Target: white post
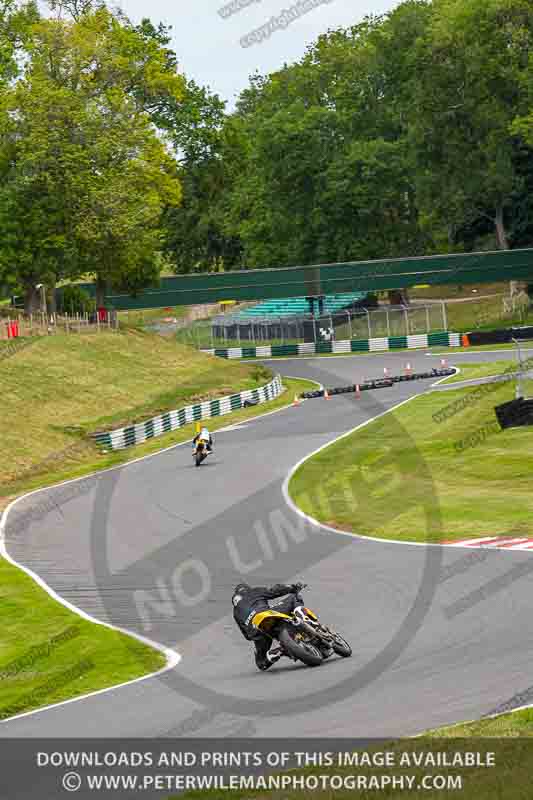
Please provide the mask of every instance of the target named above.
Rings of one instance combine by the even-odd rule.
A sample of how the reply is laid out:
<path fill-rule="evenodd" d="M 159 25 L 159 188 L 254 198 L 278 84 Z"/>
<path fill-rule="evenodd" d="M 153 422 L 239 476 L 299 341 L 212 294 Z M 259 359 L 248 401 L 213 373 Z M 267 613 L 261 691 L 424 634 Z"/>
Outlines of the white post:
<path fill-rule="evenodd" d="M 406 331 L 405 335 L 408 336 L 410 335 L 409 326 L 409 320 L 407 307 L 403 306 L 405 319 L 405 325 Z"/>
<path fill-rule="evenodd" d="M 518 399 L 523 396 L 521 389 L 521 379 L 523 370 L 521 353 L 519 341 L 513 338 L 512 340 L 515 344 L 517 348 L 517 355 L 518 367 L 516 385 L 515 394 L 515 398 Z"/>

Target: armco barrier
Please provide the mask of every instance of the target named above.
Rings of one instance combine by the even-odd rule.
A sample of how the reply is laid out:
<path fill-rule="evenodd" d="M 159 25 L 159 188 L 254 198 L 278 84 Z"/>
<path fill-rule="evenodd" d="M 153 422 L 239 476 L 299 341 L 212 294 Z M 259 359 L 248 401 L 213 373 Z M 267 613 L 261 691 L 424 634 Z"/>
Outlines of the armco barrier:
<path fill-rule="evenodd" d="M 368 352 L 377 352 L 398 349 L 408 349 L 425 348 L 433 346 L 450 347 L 461 347 L 461 338 L 459 333 L 442 332 L 440 333 L 395 337 L 372 338 L 372 339 L 278 345 L 263 345 L 250 347 L 218 348 L 203 351 L 213 355 L 230 359 L 241 359 L 268 358 L 282 356 L 295 356 L 333 353 Z"/>
<path fill-rule="evenodd" d="M 329 396 L 373 390 L 384 388 L 391 388 L 395 383 L 418 380 L 445 377 L 454 375 L 456 371 L 454 368 L 443 368 L 439 369 L 433 368 L 432 370 L 421 373 L 409 373 L 391 376 L 384 378 L 370 379 L 358 384 L 351 385 L 343 387 L 327 388 L 327 392 Z M 312 390 L 301 395 L 302 399 L 310 399 L 323 397 L 325 393 L 324 389 L 319 390 Z"/>
<path fill-rule="evenodd" d="M 509 343 L 514 339 L 521 340 L 529 340 L 533 339 L 533 326 L 524 326 L 514 328 L 500 329 L 488 331 L 473 331 L 467 333 L 469 340 L 471 346 Z"/>
<path fill-rule="evenodd" d="M 243 391 L 237 394 L 188 406 L 178 410 L 170 411 L 144 422 L 107 432 L 100 432 L 92 435 L 97 443 L 104 448 L 111 450 L 123 449 L 140 443 L 176 429 L 193 422 L 223 415 L 250 405 L 254 405 L 266 402 L 279 396 L 283 389 L 281 377 L 278 375 L 268 384 L 257 389 Z"/>

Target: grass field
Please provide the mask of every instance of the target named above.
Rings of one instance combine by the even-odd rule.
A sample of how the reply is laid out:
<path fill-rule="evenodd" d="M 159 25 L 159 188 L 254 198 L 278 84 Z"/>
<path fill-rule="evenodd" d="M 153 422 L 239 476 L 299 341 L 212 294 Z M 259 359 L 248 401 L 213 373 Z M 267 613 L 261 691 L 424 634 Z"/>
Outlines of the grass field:
<path fill-rule="evenodd" d="M 528 325 L 533 323 L 533 310 L 526 310 L 522 313 L 518 312 L 511 314 L 503 314 L 502 307 L 502 298 L 495 296 L 474 302 L 452 303 L 447 303 L 448 330 L 461 332 L 475 330 L 487 330 L 504 328 L 514 325 Z"/>
<path fill-rule="evenodd" d="M 419 299 L 458 299 L 475 298 L 480 295 L 501 295 L 509 293 L 509 284 L 505 282 L 496 282 L 476 285 L 456 285 L 450 284 L 436 285 L 432 285 L 425 288 L 413 288 L 409 289 L 409 297 Z"/>
<path fill-rule="evenodd" d="M 175 318 L 179 319 L 185 316 L 188 310 L 187 306 L 174 306 L 166 310 L 162 308 L 119 311 L 118 316 L 119 323 L 125 327 L 141 327 L 154 321 L 167 317 Z"/>
<path fill-rule="evenodd" d="M 0 630 L 0 720 L 31 709 L 133 679 L 163 667 L 165 660 L 162 654 L 129 637 L 82 619 L 53 600 L 25 574 L 0 557 L 0 616 L 2 623 Z"/>
<path fill-rule="evenodd" d="M 510 378 L 516 371 L 518 366 L 516 360 L 499 360 L 490 362 L 470 363 L 461 363 L 456 365 L 460 368 L 460 372 L 446 379 L 445 383 L 455 383 L 464 381 L 501 375 L 508 375 Z"/>
<path fill-rule="evenodd" d="M 212 357 L 152 334 L 130 331 L 95 335 L 57 336 L 39 338 L 14 353 L 5 347 L 0 350 L 0 368 L 2 391 L 2 412 L 0 416 L 0 498 L 19 490 L 21 483 L 67 468 L 72 470 L 98 457 L 97 449 L 87 437 L 88 432 L 140 421 L 163 411 L 177 408 L 190 402 L 219 397 L 263 385 L 270 379 L 270 372 L 261 365 L 225 361 Z"/>
<path fill-rule="evenodd" d="M 533 428 L 519 428 L 499 431 L 493 407 L 514 397 L 514 381 L 474 389 L 430 393 L 415 399 L 327 448 L 303 464 L 292 478 L 289 488 L 292 499 L 307 513 L 328 525 L 363 535 L 412 541 L 450 541 L 471 537 L 493 535 L 533 535 L 533 499 L 530 468 Z M 455 408 L 453 404 L 467 397 L 465 406 Z M 439 422 L 446 407 L 449 413 Z"/>

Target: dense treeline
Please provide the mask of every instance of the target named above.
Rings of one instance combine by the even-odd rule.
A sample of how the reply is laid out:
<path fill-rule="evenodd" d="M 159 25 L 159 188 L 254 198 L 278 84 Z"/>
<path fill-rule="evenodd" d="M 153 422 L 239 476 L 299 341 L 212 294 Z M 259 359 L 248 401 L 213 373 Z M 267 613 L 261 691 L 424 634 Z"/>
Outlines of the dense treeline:
<path fill-rule="evenodd" d="M 134 292 L 158 276 L 164 257 L 164 210 L 179 205 L 182 194 L 175 159 L 162 134 L 173 125 L 173 113 L 184 97 L 183 80 L 177 73 L 175 56 L 169 48 L 166 31 L 145 21 L 137 27 L 119 13 L 89 2 L 80 7 L 78 0 L 65 1 L 50 18 L 41 17 L 35 4 L 3 0 L 0 13 L 0 276 L 3 284 L 23 290 L 27 310 L 32 310 L 39 301 L 38 284 L 52 288 L 57 282 L 92 274 L 101 290 L 108 283 Z"/>
<path fill-rule="evenodd" d="M 139 26 L 102 4 L 69 0 L 45 19 L 32 3 L 2 0 L 0 19 L 0 284 L 23 288 L 28 308 L 36 301 L 35 286 L 93 274 L 102 289 L 108 283 L 134 292 L 156 278 L 163 266 L 181 272 L 339 261 L 450 251 L 517 247 L 533 245 L 533 5 L 530 0 L 407 0 L 389 14 L 320 36 L 300 61 L 268 76 L 253 76 L 231 114 L 217 96 L 179 74 L 167 29 L 144 20 Z"/>
<path fill-rule="evenodd" d="M 172 213 L 172 247 L 179 270 L 211 269 L 219 262 L 227 268 L 321 262 L 533 245 L 532 187 L 533 183 L 533 4 L 527 0 L 407 0 L 390 14 L 321 36 L 300 61 L 266 77 L 255 77 L 240 98 L 236 112 L 221 120 L 210 146 L 185 157 L 182 167 L 186 192 L 182 209 Z"/>

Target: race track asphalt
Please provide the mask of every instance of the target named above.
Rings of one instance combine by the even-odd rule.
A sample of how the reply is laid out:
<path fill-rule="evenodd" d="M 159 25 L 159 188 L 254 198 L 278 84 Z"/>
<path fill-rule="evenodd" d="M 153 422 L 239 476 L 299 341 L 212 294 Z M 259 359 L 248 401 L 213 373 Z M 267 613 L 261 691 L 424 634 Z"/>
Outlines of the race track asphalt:
<path fill-rule="evenodd" d="M 15 505 L 6 522 L 6 547 L 11 556 L 40 575 L 57 593 L 88 613 L 177 649 L 182 656 L 179 666 L 164 675 L 0 724 L 1 737 L 341 736 L 355 737 L 411 735 L 431 727 L 480 717 L 509 702 L 533 685 L 533 558 L 525 552 L 477 551 L 382 542 L 329 532 L 304 524 L 285 502 L 281 488 L 290 469 L 313 450 L 429 387 L 432 381 L 400 384 L 355 398 L 354 394 L 316 400 L 247 422 L 215 437 L 215 452 L 200 470 L 193 467 L 189 446 L 177 447 L 118 469 L 32 495 Z M 354 656 L 348 660 L 333 659 L 313 670 L 283 660 L 265 675 L 255 669 L 250 646 L 232 624 L 231 588 L 244 574 L 250 584 L 304 579 L 309 585 L 305 601 L 354 645 Z M 383 375 L 384 366 L 397 373 L 408 360 L 415 370 L 440 365 L 440 356 L 419 351 L 369 356 L 277 361 L 269 364 L 284 375 L 308 377 L 332 387 Z M 454 363 L 504 358 L 500 353 L 461 353 L 449 358 Z M 438 498 L 428 490 L 426 513 L 438 515 Z M 365 491 L 376 492 L 369 469 Z M 408 476 L 396 476 L 405 486 L 409 505 Z"/>

